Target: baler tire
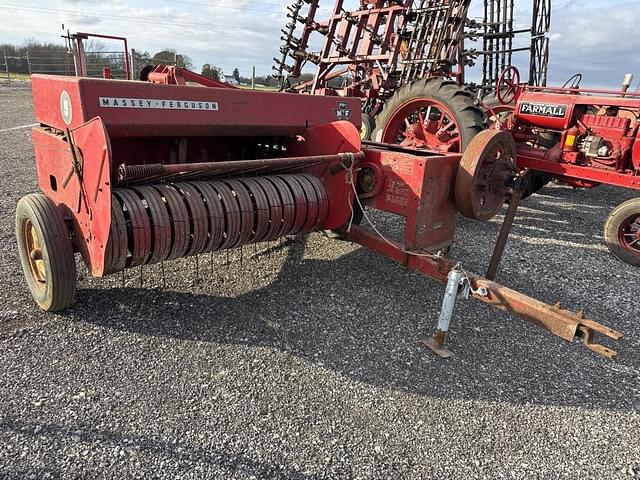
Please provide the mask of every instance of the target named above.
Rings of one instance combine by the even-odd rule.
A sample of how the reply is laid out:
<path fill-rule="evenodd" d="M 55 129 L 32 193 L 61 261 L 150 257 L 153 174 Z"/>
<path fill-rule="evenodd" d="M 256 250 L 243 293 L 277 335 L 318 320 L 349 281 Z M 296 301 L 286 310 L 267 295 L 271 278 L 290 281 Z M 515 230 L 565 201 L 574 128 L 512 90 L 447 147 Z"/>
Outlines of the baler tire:
<path fill-rule="evenodd" d="M 18 203 L 16 210 L 16 234 L 20 259 L 27 284 L 34 299 L 40 308 L 46 311 L 61 311 L 73 304 L 76 291 L 76 266 L 70 232 L 61 214 L 54 203 L 42 194 L 31 194 L 22 198 Z"/>
<path fill-rule="evenodd" d="M 459 148 L 451 151 L 463 152 L 474 137 L 486 128 L 486 117 L 482 110 L 477 106 L 473 96 L 470 92 L 449 79 L 441 77 L 431 77 L 413 81 L 399 88 L 385 103 L 382 110 L 376 117 L 376 123 L 377 127 L 372 137 L 373 141 L 390 143 L 384 132 L 385 128 L 396 112 L 409 103 L 421 99 L 431 100 L 441 104 L 449 110 L 458 128 L 460 137 Z"/>
<path fill-rule="evenodd" d="M 621 237 L 621 230 L 624 226 L 626 222 L 630 220 L 640 226 L 640 198 L 634 198 L 616 206 L 607 219 L 604 226 L 604 238 L 608 248 L 612 254 L 620 260 L 633 266 L 640 266 L 640 240 L 632 241 L 633 245 L 638 245 L 637 253 L 634 252 L 630 245 L 624 246 Z"/>

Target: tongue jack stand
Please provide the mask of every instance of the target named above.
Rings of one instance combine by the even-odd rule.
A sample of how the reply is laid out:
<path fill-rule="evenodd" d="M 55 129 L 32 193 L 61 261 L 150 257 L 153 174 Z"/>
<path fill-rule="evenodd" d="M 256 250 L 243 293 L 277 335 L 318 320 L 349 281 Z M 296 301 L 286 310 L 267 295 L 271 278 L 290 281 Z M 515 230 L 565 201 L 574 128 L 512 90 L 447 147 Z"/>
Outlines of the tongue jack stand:
<path fill-rule="evenodd" d="M 423 341 L 423 343 L 435 353 L 442 358 L 450 358 L 455 355 L 444 346 L 459 289 L 465 283 L 465 273 L 458 263 L 448 272 L 447 283 L 443 300 L 436 333 L 432 338 Z"/>
<path fill-rule="evenodd" d="M 451 358 L 455 355 L 444 346 L 454 308 L 458 291 L 463 290 L 465 298 L 473 291 L 466 274 L 460 264 L 456 264 L 448 273 L 447 282 L 436 333 L 432 338 L 422 341 L 425 345 L 442 358 Z M 508 179 L 506 183 L 508 187 L 512 188 L 512 193 L 509 200 L 509 206 L 494 248 L 486 276 L 490 280 L 494 280 L 508 240 L 524 188 L 524 182 L 521 176 L 515 176 Z M 477 291 L 480 295 L 485 296 L 485 292 Z"/>

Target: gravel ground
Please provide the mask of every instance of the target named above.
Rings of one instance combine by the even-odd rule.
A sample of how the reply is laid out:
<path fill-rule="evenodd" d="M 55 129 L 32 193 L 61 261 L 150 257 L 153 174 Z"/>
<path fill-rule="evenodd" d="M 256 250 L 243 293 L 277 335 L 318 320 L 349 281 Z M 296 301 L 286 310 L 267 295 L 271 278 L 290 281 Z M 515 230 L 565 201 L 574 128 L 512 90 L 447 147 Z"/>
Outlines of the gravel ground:
<path fill-rule="evenodd" d="M 560 301 L 624 332 L 617 361 L 606 360 L 476 301 L 459 301 L 448 344 L 457 356 L 448 362 L 437 359 L 417 341 L 433 332 L 444 287 L 364 249 L 317 234 L 264 249 L 245 248 L 242 263 L 237 252 L 199 258 L 197 274 L 195 258 L 168 263 L 164 288 L 159 268 L 153 267 L 138 270 L 96 281 L 79 269 L 78 303 L 60 316 L 37 310 L 25 287 L 16 252 L 13 221 L 17 199 L 37 189 L 29 129 L 0 132 L 1 257 L 0 332 L 0 478 L 227 478 L 231 479 L 410 478 L 594 478 L 640 478 L 640 326 L 638 322 L 640 270 L 617 262 L 602 244 L 601 226 L 611 208 L 631 196 L 629 192 L 604 187 L 586 192 L 553 185 L 523 204 L 498 278 L 501 282 L 548 302 Z M 484 271 L 499 221 L 485 224 L 461 220 L 454 255 L 468 270 Z M 0 130 L 33 122 L 28 88 L 0 88 Z M 396 235 L 401 223 L 390 217 L 376 216 L 378 222 Z"/>

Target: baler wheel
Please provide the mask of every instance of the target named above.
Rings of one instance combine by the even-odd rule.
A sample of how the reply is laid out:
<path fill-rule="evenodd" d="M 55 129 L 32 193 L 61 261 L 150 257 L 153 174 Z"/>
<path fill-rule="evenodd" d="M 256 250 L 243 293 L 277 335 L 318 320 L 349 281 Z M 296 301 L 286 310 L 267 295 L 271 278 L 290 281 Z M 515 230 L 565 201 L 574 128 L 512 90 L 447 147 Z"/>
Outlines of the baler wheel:
<path fill-rule="evenodd" d="M 489 220 L 499 212 L 509 195 L 507 180 L 518 171 L 515 165 L 516 151 L 516 144 L 511 134 L 505 131 L 485 130 L 476 136 L 465 151 L 457 171 L 455 189 L 456 204 L 461 213 L 468 218 L 485 221 Z"/>
<path fill-rule="evenodd" d="M 608 217 L 604 227 L 604 233 L 605 241 L 611 253 L 624 262 L 634 266 L 640 266 L 640 198 L 636 198 L 627 201 L 617 206 Z"/>
<path fill-rule="evenodd" d="M 452 81 L 441 77 L 432 77 L 415 81 L 401 87 L 385 103 L 383 109 L 376 117 L 377 128 L 372 137 L 376 141 L 413 148 L 422 148 L 442 152 L 462 152 L 476 135 L 486 128 L 485 114 L 476 105 L 472 94 Z"/>
<path fill-rule="evenodd" d="M 53 202 L 41 194 L 31 194 L 22 198 L 17 205 L 16 216 L 16 233 L 19 253 L 22 266 L 29 289 L 36 303 L 45 311 L 60 311 L 73 304 L 76 290 L 76 268 L 70 232 L 61 214 Z"/>

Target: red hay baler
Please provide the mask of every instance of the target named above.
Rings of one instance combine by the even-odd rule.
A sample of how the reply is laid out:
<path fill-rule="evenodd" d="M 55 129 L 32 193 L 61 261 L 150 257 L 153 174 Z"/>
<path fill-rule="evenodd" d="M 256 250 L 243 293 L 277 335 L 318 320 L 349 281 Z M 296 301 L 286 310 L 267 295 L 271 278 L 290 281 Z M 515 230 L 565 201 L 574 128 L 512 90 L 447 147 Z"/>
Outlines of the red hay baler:
<path fill-rule="evenodd" d="M 76 253 L 80 254 L 94 277 L 182 257 L 202 254 L 319 230 L 333 230 L 412 269 L 448 284 L 436 335 L 425 343 L 441 356 L 451 355 L 443 345 L 458 290 L 505 311 L 522 316 L 569 342 L 579 336 L 589 349 L 612 358 L 616 351 L 594 342 L 596 333 L 618 340 L 621 333 L 558 306 L 548 305 L 463 269 L 443 255 L 452 243 L 458 209 L 471 218 L 490 220 L 520 185 L 515 164 L 515 144 L 507 133 L 487 130 L 478 136 L 485 146 L 462 155 L 411 151 L 401 147 L 372 144 L 362 147 L 359 135 L 360 99 L 249 91 L 214 85 L 208 87 L 180 84 L 187 72 L 157 66 L 147 82 L 33 75 L 32 86 L 37 125 L 32 131 L 40 193 L 24 196 L 17 206 L 16 226 L 18 245 L 27 284 L 37 304 L 45 310 L 56 311 L 72 306 L 76 291 Z M 354 224 L 354 211 L 364 211 L 365 206 L 405 217 L 404 242 L 392 241 L 372 225 L 371 229 Z M 505 239 L 502 235 L 492 261 L 494 274 Z"/>

